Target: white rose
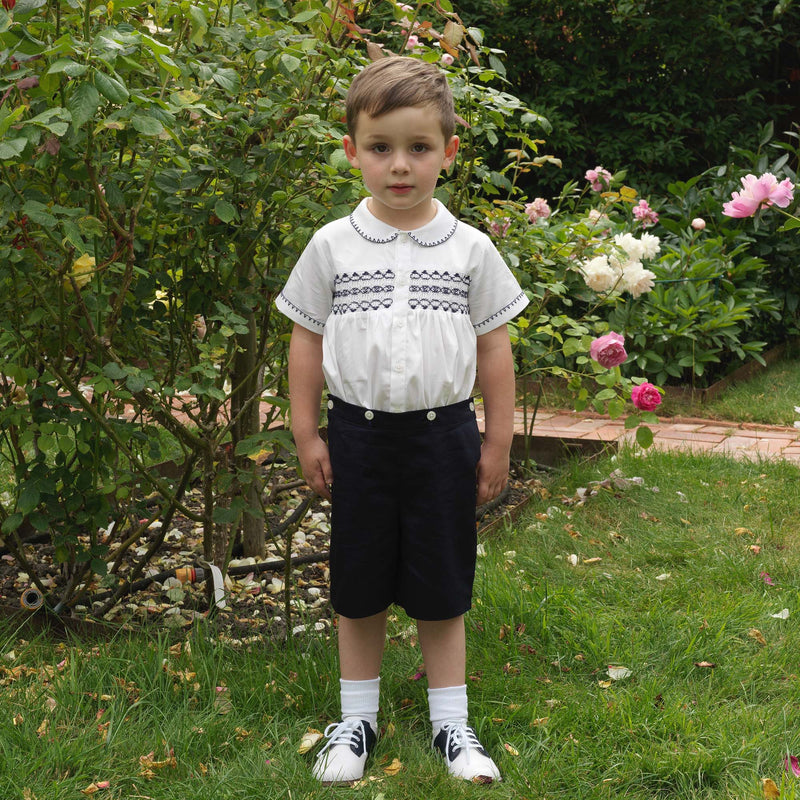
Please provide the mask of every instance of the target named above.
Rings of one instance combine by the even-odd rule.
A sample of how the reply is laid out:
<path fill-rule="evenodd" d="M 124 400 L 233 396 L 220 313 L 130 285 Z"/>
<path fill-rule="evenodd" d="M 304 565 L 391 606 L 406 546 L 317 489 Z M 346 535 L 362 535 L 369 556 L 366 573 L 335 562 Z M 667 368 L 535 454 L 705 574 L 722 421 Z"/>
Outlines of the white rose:
<path fill-rule="evenodd" d="M 657 236 L 647 233 L 643 233 L 641 236 L 640 241 L 643 251 L 643 258 L 652 258 L 656 256 L 660 250 L 660 240 Z"/>
<path fill-rule="evenodd" d="M 585 281 L 588 287 L 595 291 L 606 291 L 614 287 L 618 277 L 609 264 L 606 256 L 602 255 L 596 257 L 585 263 L 580 267 Z"/>
<path fill-rule="evenodd" d="M 632 262 L 623 273 L 622 279 L 624 288 L 636 299 L 642 294 L 648 292 L 653 288 L 656 275 L 649 270 L 642 268 L 641 264 L 637 262 Z"/>

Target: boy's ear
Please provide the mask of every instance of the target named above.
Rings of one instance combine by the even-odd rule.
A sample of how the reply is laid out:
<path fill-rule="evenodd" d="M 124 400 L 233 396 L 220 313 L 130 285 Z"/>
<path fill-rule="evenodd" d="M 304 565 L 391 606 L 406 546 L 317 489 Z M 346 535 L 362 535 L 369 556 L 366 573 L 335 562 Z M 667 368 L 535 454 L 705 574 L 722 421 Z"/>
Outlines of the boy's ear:
<path fill-rule="evenodd" d="M 449 168 L 455 160 L 460 142 L 459 137 L 454 135 L 450 139 L 446 144 L 444 153 L 443 168 Z"/>
<path fill-rule="evenodd" d="M 357 154 L 356 145 L 354 139 L 349 135 L 345 135 L 342 141 L 345 154 L 349 162 L 353 168 L 359 169 L 359 160 Z"/>

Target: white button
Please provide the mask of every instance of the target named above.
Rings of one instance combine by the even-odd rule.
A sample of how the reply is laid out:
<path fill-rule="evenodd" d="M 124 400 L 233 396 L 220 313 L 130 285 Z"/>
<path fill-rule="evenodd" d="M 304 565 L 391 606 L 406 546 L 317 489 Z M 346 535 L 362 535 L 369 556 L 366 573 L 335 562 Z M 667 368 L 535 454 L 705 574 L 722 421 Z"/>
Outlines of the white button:
<path fill-rule="evenodd" d="M 436 413 L 433 411 L 429 411 L 426 416 L 429 421 L 434 421 L 436 418 Z"/>
<path fill-rule="evenodd" d="M 366 419 L 371 421 L 374 417 L 374 413 L 370 410 L 366 410 L 364 415 Z"/>
<path fill-rule="evenodd" d="M 334 408 L 334 404 L 332 400 L 328 400 L 327 405 L 328 409 L 331 410 Z"/>
<path fill-rule="evenodd" d="M 475 406 L 474 402 L 470 402 L 469 407 L 471 412 L 475 410 Z"/>
<path fill-rule="evenodd" d="M 401 363 L 397 363 L 393 369 L 397 372 L 403 372 L 404 368 L 403 364 Z"/>

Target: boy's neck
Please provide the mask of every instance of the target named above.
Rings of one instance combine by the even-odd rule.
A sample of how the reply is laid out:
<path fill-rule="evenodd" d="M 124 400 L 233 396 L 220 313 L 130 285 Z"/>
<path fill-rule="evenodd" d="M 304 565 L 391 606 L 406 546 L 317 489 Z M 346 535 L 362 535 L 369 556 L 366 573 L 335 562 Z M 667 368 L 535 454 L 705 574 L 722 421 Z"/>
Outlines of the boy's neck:
<path fill-rule="evenodd" d="M 387 207 L 370 197 L 367 203 L 368 211 L 377 219 L 401 231 L 413 231 L 425 226 L 435 218 L 438 212 L 438 207 L 436 202 L 432 197 L 429 204 L 408 209 L 406 213 Z"/>

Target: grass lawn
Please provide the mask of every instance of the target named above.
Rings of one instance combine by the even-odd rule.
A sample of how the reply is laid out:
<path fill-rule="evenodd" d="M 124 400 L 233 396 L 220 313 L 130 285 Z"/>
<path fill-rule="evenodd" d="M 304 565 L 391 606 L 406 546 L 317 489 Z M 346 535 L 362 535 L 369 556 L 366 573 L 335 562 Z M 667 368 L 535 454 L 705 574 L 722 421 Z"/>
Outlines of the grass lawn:
<path fill-rule="evenodd" d="M 424 679 L 413 627 L 400 613 L 392 618 L 383 674 L 380 724 L 384 730 L 363 783 L 355 788 L 321 788 L 309 776 L 312 754 L 297 752 L 307 729 L 322 730 L 338 711 L 335 641 L 318 634 L 295 639 L 289 646 L 266 641 L 247 650 L 217 640 L 212 626 L 201 626 L 179 641 L 158 630 L 117 634 L 112 640 L 55 642 L 0 626 L 0 797 L 4 800 L 68 800 L 101 785 L 96 798 L 171 800 L 350 798 L 368 800 L 648 798 L 763 798 L 762 778 L 773 780 L 782 798 L 800 798 L 800 780 L 784 770 L 784 757 L 800 754 L 800 582 L 798 469 L 785 463 L 753 463 L 653 452 L 641 458 L 629 453 L 570 466 L 552 477 L 524 517 L 482 543 L 474 608 L 468 616 L 471 718 L 502 769 L 505 781 L 487 788 L 450 779 L 430 751 Z M 627 485 L 610 477 L 616 469 L 625 478 L 642 478 Z"/>

